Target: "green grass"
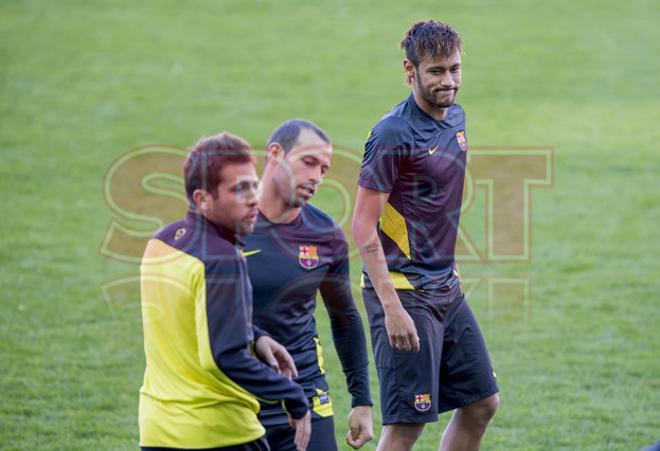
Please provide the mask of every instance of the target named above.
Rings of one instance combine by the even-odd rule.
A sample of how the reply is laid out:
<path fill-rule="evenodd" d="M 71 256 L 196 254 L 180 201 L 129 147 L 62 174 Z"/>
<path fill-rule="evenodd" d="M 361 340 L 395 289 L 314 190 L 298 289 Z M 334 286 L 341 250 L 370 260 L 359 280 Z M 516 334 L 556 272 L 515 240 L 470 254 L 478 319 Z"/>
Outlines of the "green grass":
<path fill-rule="evenodd" d="M 554 146 L 554 186 L 533 191 L 532 261 L 522 264 L 463 264 L 464 277 L 530 277 L 532 293 L 526 304 L 512 295 L 488 298 L 484 281 L 474 289 L 471 302 L 485 332 L 502 391 L 502 405 L 485 438 L 483 449 L 636 449 L 660 439 L 659 253 L 660 196 L 658 192 L 660 97 L 657 87 L 660 6 L 654 1 L 515 2 L 511 1 L 423 2 L 297 2 L 235 1 L 182 4 L 175 2 L 43 2 L 8 0 L 0 4 L 0 186 L 3 202 L 0 237 L 2 303 L 0 307 L 0 449 L 135 449 L 137 442 L 137 394 L 144 366 L 139 310 L 134 296 L 106 303 L 100 288 L 106 281 L 135 274 L 137 268 L 102 257 L 98 250 L 112 215 L 101 194 L 104 172 L 126 150 L 155 143 L 186 147 L 201 137 L 227 128 L 261 148 L 272 128 L 289 117 L 306 117 L 325 127 L 337 144 L 359 152 L 366 133 L 379 117 L 406 94 L 397 45 L 404 29 L 416 19 L 432 17 L 452 22 L 465 37 L 464 87 L 458 99 L 468 112 L 470 145 Z M 348 407 L 342 377 L 329 338 L 326 315 L 320 307 L 319 321 L 336 408 L 338 437 L 343 438 Z M 447 418 L 445 414 L 438 424 L 429 425 L 416 450 L 434 450 Z M 336 200 L 327 190 L 316 201 L 333 212 Z M 480 226 L 476 217 L 466 216 L 466 228 L 476 234 Z M 335 172 L 356 170 L 336 164 Z M 374 396 L 378 385 L 372 372 Z"/>

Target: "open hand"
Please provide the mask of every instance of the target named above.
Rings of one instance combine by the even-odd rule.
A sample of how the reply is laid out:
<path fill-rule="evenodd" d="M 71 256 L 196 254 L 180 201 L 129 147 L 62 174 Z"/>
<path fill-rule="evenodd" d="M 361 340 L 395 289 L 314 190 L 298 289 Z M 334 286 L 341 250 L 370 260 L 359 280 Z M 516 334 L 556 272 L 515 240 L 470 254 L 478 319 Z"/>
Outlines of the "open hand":
<path fill-rule="evenodd" d="M 267 335 L 263 335 L 255 342 L 255 350 L 259 358 L 280 374 L 291 379 L 298 376 L 298 373 L 294 361 L 286 348 Z"/>
<path fill-rule="evenodd" d="M 399 306 L 385 311 L 385 324 L 391 346 L 395 349 L 410 352 L 418 352 L 420 348 L 419 339 L 414 322 L 406 310 L 401 306 Z"/>

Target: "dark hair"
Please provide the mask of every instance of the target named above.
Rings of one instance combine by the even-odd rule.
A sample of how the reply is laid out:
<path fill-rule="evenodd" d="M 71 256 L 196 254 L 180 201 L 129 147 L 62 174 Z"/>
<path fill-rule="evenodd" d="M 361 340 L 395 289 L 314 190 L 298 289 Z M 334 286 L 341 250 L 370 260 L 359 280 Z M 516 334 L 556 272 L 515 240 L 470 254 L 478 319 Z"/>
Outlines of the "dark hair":
<path fill-rule="evenodd" d="M 429 20 L 415 23 L 407 30 L 400 45 L 406 54 L 406 58 L 412 62 L 417 67 L 423 58 L 429 56 L 434 59 L 441 57 L 449 57 L 457 48 L 461 53 L 463 49 L 462 40 L 456 31 L 449 25 L 445 23 Z"/>
<path fill-rule="evenodd" d="M 193 194 L 196 189 L 204 189 L 216 197 L 218 185 L 221 181 L 220 174 L 222 168 L 229 164 L 239 164 L 250 163 L 255 164 L 255 158 L 250 152 L 250 145 L 243 139 L 227 132 L 223 132 L 216 135 L 200 139 L 190 151 L 184 163 L 184 172 L 185 190 L 189 202 L 193 203 Z"/>
<path fill-rule="evenodd" d="M 326 143 L 331 143 L 327 133 L 315 124 L 305 119 L 291 119 L 281 124 L 271 135 L 267 143 L 267 147 L 276 142 L 280 144 L 287 154 L 294 146 L 299 136 L 302 129 L 307 129 L 311 130 Z"/>

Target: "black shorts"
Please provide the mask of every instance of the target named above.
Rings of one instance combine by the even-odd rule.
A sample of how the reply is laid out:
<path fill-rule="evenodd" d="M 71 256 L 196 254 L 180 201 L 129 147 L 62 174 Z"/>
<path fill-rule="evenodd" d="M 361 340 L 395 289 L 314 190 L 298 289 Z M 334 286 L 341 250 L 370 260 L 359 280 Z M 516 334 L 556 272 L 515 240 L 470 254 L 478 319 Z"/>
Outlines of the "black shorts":
<path fill-rule="evenodd" d="M 403 306 L 414 321 L 420 341 L 420 349 L 418 353 L 394 350 L 390 345 L 385 326 L 382 306 L 373 289 L 363 289 L 363 297 L 370 324 L 372 342 L 380 386 L 380 398 L 383 424 L 424 423 L 437 421 L 438 414 L 479 401 L 498 392 L 495 376 L 485 343 L 477 322 L 463 294 L 459 278 L 455 277 L 444 288 L 431 290 L 396 290 Z"/>
<path fill-rule="evenodd" d="M 338 449 L 335 436 L 333 416 L 324 418 L 312 419 L 312 431 L 307 451 L 335 451 Z M 296 451 L 296 447 L 294 443 L 295 430 L 288 425 L 279 425 L 266 427 L 266 438 L 271 450 L 276 451 Z"/>
<path fill-rule="evenodd" d="M 224 447 L 197 449 L 194 451 L 271 451 L 264 436 L 260 438 L 251 442 L 243 444 Z M 141 451 L 175 451 L 186 450 L 188 449 L 182 448 L 149 447 L 141 447 Z"/>

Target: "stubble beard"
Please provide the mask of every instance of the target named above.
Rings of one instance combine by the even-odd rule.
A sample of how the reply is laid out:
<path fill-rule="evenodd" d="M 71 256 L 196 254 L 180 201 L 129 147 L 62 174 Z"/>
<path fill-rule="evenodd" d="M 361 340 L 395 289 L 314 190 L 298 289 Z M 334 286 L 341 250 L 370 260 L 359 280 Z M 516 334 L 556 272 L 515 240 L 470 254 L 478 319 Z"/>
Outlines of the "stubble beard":
<path fill-rule="evenodd" d="M 285 187 L 277 187 L 278 195 L 281 199 L 285 200 L 288 209 L 290 209 L 303 207 L 307 201 L 305 199 L 298 195 L 297 187 L 289 185 Z"/>
<path fill-rule="evenodd" d="M 447 101 L 437 100 L 436 95 L 431 89 L 421 84 L 421 80 L 418 74 L 415 75 L 421 96 L 431 107 L 436 108 L 448 108 L 452 106 L 455 102 L 456 94 L 458 89 L 453 89 L 449 91 L 438 91 L 441 93 L 450 95 L 450 100 Z"/>

